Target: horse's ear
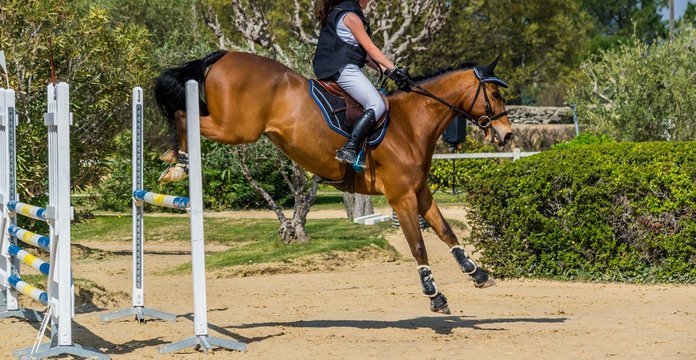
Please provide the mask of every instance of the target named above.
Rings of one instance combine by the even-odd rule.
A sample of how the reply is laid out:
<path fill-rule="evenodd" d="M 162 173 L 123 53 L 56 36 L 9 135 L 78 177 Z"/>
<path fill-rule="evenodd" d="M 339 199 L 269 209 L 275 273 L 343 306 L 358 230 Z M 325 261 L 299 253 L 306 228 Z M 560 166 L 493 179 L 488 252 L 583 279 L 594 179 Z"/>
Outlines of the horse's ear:
<path fill-rule="evenodd" d="M 494 70 L 500 58 L 500 55 L 499 55 L 486 67 L 487 69 L 487 73 L 493 76 L 494 72 Z"/>

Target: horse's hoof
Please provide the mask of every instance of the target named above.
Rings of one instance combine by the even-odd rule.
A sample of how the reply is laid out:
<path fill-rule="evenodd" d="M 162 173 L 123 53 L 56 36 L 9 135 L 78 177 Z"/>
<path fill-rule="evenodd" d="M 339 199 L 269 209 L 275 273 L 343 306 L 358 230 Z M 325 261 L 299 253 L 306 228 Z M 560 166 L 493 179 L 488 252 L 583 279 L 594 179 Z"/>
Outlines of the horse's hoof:
<path fill-rule="evenodd" d="M 472 279 L 476 288 L 486 288 L 491 287 L 496 285 L 495 280 L 484 270 L 479 267 L 473 275 L 472 273 Z"/>
<path fill-rule="evenodd" d="M 186 170 L 182 167 L 177 166 L 169 168 L 162 172 L 158 179 L 159 183 L 164 184 L 162 183 L 167 183 L 180 181 L 186 178 L 187 174 Z"/>
<path fill-rule="evenodd" d="M 438 293 L 436 296 L 431 298 L 430 304 L 430 308 L 432 312 L 435 312 L 445 314 L 451 314 L 450 310 L 448 306 L 446 297 L 441 293 Z"/>
<path fill-rule="evenodd" d="M 164 162 L 175 164 L 179 161 L 178 160 L 176 152 L 172 149 L 171 149 L 160 155 L 159 160 L 163 161 Z"/>
<path fill-rule="evenodd" d="M 474 282 L 475 287 L 478 288 L 486 288 L 491 287 L 496 285 L 496 282 L 492 277 L 488 276 L 487 275 L 487 279 L 484 281 L 479 283 L 475 281 Z"/>

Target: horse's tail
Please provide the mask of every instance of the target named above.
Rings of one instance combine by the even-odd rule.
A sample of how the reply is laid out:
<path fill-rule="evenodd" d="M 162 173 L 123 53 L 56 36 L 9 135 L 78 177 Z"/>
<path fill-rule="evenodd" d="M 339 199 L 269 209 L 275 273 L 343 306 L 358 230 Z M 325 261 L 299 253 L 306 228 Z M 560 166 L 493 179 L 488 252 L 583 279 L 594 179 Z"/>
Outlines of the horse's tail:
<path fill-rule="evenodd" d="M 155 80 L 154 85 L 154 89 L 155 99 L 159 108 L 162 113 L 168 120 L 172 126 L 176 111 L 185 110 L 186 105 L 185 92 L 185 83 L 189 80 L 194 80 L 198 82 L 201 89 L 204 89 L 204 82 L 207 68 L 229 52 L 225 50 L 218 50 L 200 59 L 193 60 L 182 65 L 164 70 Z M 208 110 L 206 105 L 202 100 L 200 103 L 200 111 L 201 115 L 208 115 Z"/>

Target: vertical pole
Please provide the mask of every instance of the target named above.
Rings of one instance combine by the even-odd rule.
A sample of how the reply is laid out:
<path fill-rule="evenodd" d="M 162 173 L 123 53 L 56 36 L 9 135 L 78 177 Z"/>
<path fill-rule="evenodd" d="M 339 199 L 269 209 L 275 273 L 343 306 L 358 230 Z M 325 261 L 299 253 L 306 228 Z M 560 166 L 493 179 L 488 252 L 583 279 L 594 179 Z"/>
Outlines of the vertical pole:
<path fill-rule="evenodd" d="M 57 312 L 58 318 L 58 346 L 72 346 L 72 333 L 71 329 L 73 312 L 73 291 L 71 265 L 71 225 L 72 217 L 70 177 L 70 131 L 71 121 L 69 87 L 67 83 L 61 82 L 56 87 L 56 114 L 55 121 L 56 143 L 54 147 L 57 151 L 53 156 L 53 162 L 48 163 L 55 168 L 49 170 L 51 180 L 55 180 L 55 185 L 51 185 L 55 191 L 55 227 L 57 243 L 57 253 L 55 265 L 58 271 L 58 286 L 59 300 Z"/>
<path fill-rule="evenodd" d="M 16 98 L 14 90 L 8 89 L 5 94 L 7 121 L 7 131 L 8 159 L 7 157 L 9 171 L 8 184 L 8 197 L 7 201 L 19 201 L 19 197 L 17 191 L 17 185 L 16 181 L 17 177 L 16 160 L 17 148 L 16 129 L 18 125 L 18 116 L 16 113 Z M 10 258 L 11 274 L 20 276 L 20 264 L 17 258 Z M 8 304 L 11 305 L 13 310 L 18 309 L 17 291 L 11 288 L 10 292 L 11 298 L 8 298 Z M 9 225 L 16 225 L 16 216 L 11 216 Z M 16 245 L 18 240 L 11 238 L 11 243 Z M 8 305 L 8 311 L 11 308 Z"/>
<path fill-rule="evenodd" d="M 194 306 L 194 330 L 196 336 L 207 336 L 208 332 L 206 292 L 203 215 L 202 182 L 200 144 L 200 124 L 198 103 L 199 99 L 198 83 L 190 79 L 186 84 L 186 105 L 187 133 L 189 160 L 189 185 L 192 267 Z"/>
<path fill-rule="evenodd" d="M 56 147 L 56 138 L 57 134 L 56 125 L 56 110 L 57 106 L 56 97 L 56 89 L 54 84 L 50 83 L 47 87 L 47 110 L 44 116 L 44 121 L 47 127 L 48 148 L 49 192 L 48 206 L 55 209 L 57 201 L 55 190 L 55 180 L 53 174 L 55 161 L 54 157 L 57 151 Z M 52 330 L 56 326 L 60 294 L 57 292 L 60 286 L 57 276 L 60 266 L 57 260 L 58 256 L 55 219 L 48 221 L 49 227 L 50 251 L 49 249 L 50 258 L 49 262 L 51 265 L 47 282 L 47 291 L 49 299 L 48 303 L 51 308 L 51 318 Z"/>
<path fill-rule="evenodd" d="M 3 176 L 0 180 L 3 204 L 2 205 L 3 209 L 9 201 L 18 201 L 16 186 L 16 129 L 18 118 L 15 105 L 15 91 L 10 89 L 0 89 L 0 130 L 2 139 L 0 141 L 2 148 L 0 151 L 3 154 L 1 162 Z M 18 305 L 17 292 L 13 287 L 9 286 L 8 279 L 10 275 L 19 275 L 19 263 L 16 259 L 9 255 L 8 250 L 10 244 L 16 245 L 16 239 L 12 238 L 5 231 L 2 235 L 3 239 L 2 244 L 2 264 L 0 267 L 0 272 L 2 276 L 1 284 L 5 287 L 5 303 L 3 307 L 5 311 L 14 311 L 19 309 Z M 13 216 L 5 220 L 10 222 L 5 225 L 16 225 L 16 218 Z"/>
<path fill-rule="evenodd" d="M 575 128 L 576 137 L 580 134 L 578 121 L 577 112 L 577 108 L 576 104 L 570 104 L 573 114 L 573 120 Z"/>
<path fill-rule="evenodd" d="M 132 199 L 133 230 L 133 307 L 144 307 L 143 261 L 144 251 L 143 247 L 144 225 L 144 203 Z M 132 135 L 133 139 L 132 144 L 132 191 L 144 189 L 143 182 L 143 117 L 144 101 L 142 88 L 138 87 L 133 89 L 132 98 Z"/>
<path fill-rule="evenodd" d="M 513 153 L 513 162 L 519 160 L 521 157 L 521 152 L 519 148 L 514 148 Z"/>
<path fill-rule="evenodd" d="M 452 195 L 456 195 L 456 161 L 455 159 L 451 159 L 452 163 Z"/>
<path fill-rule="evenodd" d="M 214 346 L 242 351 L 246 350 L 246 345 L 239 342 L 208 336 L 208 328 L 206 294 L 205 261 L 204 246 L 202 172 L 200 142 L 199 96 L 198 83 L 190 79 L 186 84 L 186 110 L 189 164 L 189 201 L 192 261 L 192 274 L 194 305 L 194 336 L 175 343 L 161 346 L 159 352 L 166 353 L 180 350 L 192 346 L 207 352 L 212 350 Z"/>
<path fill-rule="evenodd" d="M 674 7 L 674 0 L 669 0 L 669 31 L 670 41 L 671 43 L 674 39 L 674 32 L 675 28 L 674 23 L 675 14 Z"/>
<path fill-rule="evenodd" d="M 8 192 L 7 177 L 9 170 L 7 159 L 7 119 L 5 102 L 6 90 L 0 87 L 0 207 L 2 219 L 0 219 L 3 233 L 0 236 L 0 288 L 2 288 L 0 295 L 0 312 L 7 310 L 7 300 L 10 289 L 8 281 L 10 274 L 9 270 L 10 266 L 8 249 L 10 237 L 3 230 L 9 226 L 5 222 L 9 219 L 5 218 Z M 0 60 L 4 60 L 4 55 L 0 52 L 2 56 Z"/>

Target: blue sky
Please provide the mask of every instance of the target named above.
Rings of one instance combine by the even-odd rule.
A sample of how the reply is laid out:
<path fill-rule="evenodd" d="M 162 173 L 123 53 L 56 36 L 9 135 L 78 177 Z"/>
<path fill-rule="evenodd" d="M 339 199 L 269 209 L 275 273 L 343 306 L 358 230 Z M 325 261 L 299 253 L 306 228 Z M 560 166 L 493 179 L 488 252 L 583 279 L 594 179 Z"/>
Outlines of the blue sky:
<path fill-rule="evenodd" d="M 675 16 L 676 19 L 679 19 L 684 13 L 687 6 L 687 3 L 692 3 L 696 2 L 696 0 L 674 0 Z M 669 18 L 669 8 L 665 8 L 662 12 L 664 20 Z"/>

